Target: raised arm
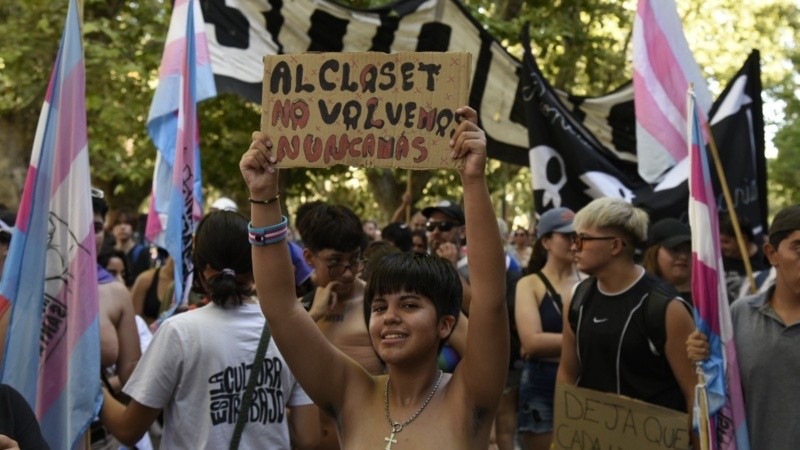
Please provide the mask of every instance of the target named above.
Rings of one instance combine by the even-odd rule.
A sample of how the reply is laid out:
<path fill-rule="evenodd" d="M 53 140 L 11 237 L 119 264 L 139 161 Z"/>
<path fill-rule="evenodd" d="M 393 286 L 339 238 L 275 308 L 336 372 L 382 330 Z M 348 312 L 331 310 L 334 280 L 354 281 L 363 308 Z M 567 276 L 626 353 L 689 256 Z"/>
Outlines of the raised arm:
<path fill-rule="evenodd" d="M 347 381 L 359 379 L 363 381 L 371 380 L 368 374 L 357 364 L 332 346 L 319 330 L 315 323 L 296 298 L 293 269 L 287 244 L 283 239 L 275 243 L 253 246 L 253 270 L 260 306 L 268 321 L 272 336 L 293 373 L 311 399 L 322 408 L 331 412 L 340 410 L 344 402 L 346 387 L 353 388 Z M 255 228 L 278 226 L 282 220 L 280 204 L 277 200 L 278 194 L 278 169 L 274 166 L 276 159 L 272 151 L 272 142 L 265 133 L 253 132 L 253 141 L 249 149 L 241 158 L 240 169 L 253 201 L 251 209 L 251 225 Z"/>
<path fill-rule="evenodd" d="M 467 333 L 467 345 L 465 354 L 454 376 L 464 382 L 467 395 L 477 408 L 486 408 L 493 412 L 497 408 L 506 380 L 509 355 L 509 328 L 507 308 L 505 298 L 505 257 L 498 227 L 488 190 L 485 173 L 486 159 L 486 140 L 484 132 L 477 125 L 477 113 L 471 108 L 465 107 L 456 111 L 465 119 L 459 126 L 453 138 L 453 157 L 465 159 L 465 164 L 460 173 L 464 192 L 467 240 L 469 248 L 469 266 L 472 300 L 469 313 L 470 321 Z"/>

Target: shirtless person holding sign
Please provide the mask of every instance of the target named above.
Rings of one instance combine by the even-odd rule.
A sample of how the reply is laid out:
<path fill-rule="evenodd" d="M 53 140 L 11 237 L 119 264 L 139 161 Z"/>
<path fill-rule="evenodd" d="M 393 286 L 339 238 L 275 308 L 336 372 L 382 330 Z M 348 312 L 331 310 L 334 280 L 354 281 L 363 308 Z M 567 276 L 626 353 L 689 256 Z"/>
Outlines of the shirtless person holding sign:
<path fill-rule="evenodd" d="M 473 262 L 470 266 L 473 296 L 466 351 L 460 364 L 451 376 L 437 370 L 437 352 L 455 326 L 461 300 L 461 285 L 458 274 L 450 262 L 433 256 L 404 253 L 390 256 L 377 267 L 367 282 L 364 301 L 370 312 L 369 329 L 373 347 L 387 367 L 388 374 L 373 376 L 330 344 L 296 298 L 288 247 L 285 243 L 286 227 L 277 198 L 278 180 L 271 138 L 260 132 L 253 133 L 254 142 L 241 159 L 240 168 L 253 200 L 250 239 L 253 244 L 253 267 L 262 309 L 270 320 L 272 335 L 292 371 L 311 398 L 337 422 L 343 449 L 486 449 L 494 417 L 505 382 L 509 349 L 504 280 L 504 254 L 485 179 L 486 141 L 484 132 L 476 125 L 478 115 L 471 108 L 464 107 L 456 111 L 466 119 L 459 126 L 451 141 L 452 157 L 465 163 L 460 173 L 464 192 L 468 238 Z"/>

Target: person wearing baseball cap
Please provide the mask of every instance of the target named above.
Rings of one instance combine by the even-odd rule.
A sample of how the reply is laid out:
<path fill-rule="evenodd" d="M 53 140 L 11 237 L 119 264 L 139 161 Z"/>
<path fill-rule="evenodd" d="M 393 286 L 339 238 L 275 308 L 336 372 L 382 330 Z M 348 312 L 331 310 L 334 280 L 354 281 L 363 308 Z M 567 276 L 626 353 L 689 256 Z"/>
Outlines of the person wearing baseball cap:
<path fill-rule="evenodd" d="M 573 261 L 572 240 L 574 212 L 568 208 L 560 207 L 546 211 L 540 216 L 536 229 L 537 236 L 529 268 L 530 274 L 520 279 L 516 287 L 514 317 L 520 340 L 520 353 L 524 361 L 519 386 L 517 419 L 518 431 L 523 448 L 528 450 L 548 448 L 553 437 L 554 402 L 556 378 L 561 352 L 563 324 L 563 298 L 567 298 L 580 278 Z"/>
<path fill-rule="evenodd" d="M 450 260 L 455 264 L 462 260 L 461 249 L 465 233 L 465 218 L 463 210 L 454 202 L 447 200 L 442 200 L 435 205 L 423 209 L 422 213 L 428 220 L 426 227 L 428 234 L 429 249 L 431 253 Z"/>
<path fill-rule="evenodd" d="M 800 416 L 800 379 L 798 375 L 800 358 L 800 205 L 793 205 L 778 211 L 769 229 L 769 239 L 762 249 L 776 273 L 775 284 L 766 291 L 738 299 L 731 305 L 731 312 L 733 331 L 736 338 L 736 356 L 738 360 L 750 446 L 756 449 L 784 449 L 795 448 L 800 438 L 800 428 L 793 426 L 795 418 Z M 708 358 L 710 352 L 706 336 L 697 330 L 687 341 L 687 351 L 691 360 L 700 361 Z"/>
<path fill-rule="evenodd" d="M 691 229 L 688 225 L 675 218 L 665 218 L 653 224 L 649 229 L 648 246 L 644 253 L 642 265 L 645 269 L 673 286 L 684 300 L 691 303 Z"/>

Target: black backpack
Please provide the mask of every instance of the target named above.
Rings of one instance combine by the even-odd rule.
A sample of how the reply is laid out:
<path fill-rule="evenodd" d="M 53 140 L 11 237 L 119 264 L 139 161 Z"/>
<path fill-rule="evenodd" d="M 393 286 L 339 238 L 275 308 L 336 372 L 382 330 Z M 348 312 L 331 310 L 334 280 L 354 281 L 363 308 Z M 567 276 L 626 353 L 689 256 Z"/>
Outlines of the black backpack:
<path fill-rule="evenodd" d="M 677 297 L 691 314 L 693 308 L 678 295 L 677 291 L 669 284 L 658 279 L 645 300 L 644 330 L 650 343 L 651 351 L 658 355 L 664 355 L 664 347 L 666 343 L 666 326 L 665 319 L 667 306 L 671 300 Z M 597 288 L 597 280 L 593 275 L 578 284 L 572 297 L 568 313 L 569 323 L 574 333 L 577 328 L 578 322 L 582 307 L 590 296 Z"/>

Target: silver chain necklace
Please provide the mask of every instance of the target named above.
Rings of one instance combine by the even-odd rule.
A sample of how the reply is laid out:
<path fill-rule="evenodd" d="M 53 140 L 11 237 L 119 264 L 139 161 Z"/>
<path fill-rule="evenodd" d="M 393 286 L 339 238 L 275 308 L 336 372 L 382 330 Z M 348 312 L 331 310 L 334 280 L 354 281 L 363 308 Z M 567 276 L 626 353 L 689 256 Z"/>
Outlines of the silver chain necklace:
<path fill-rule="evenodd" d="M 437 379 L 431 391 L 419 409 L 407 420 L 401 423 L 393 421 L 390 415 L 389 408 L 389 391 L 390 377 L 387 376 L 384 393 L 384 405 L 386 418 L 392 429 L 391 435 L 384 439 L 387 443 L 385 450 L 391 450 L 393 444 L 397 443 L 395 436 L 402 431 L 404 427 L 408 425 L 416 419 L 427 406 L 432 399 L 439 385 L 442 378 L 443 372 L 439 369 Z"/>

